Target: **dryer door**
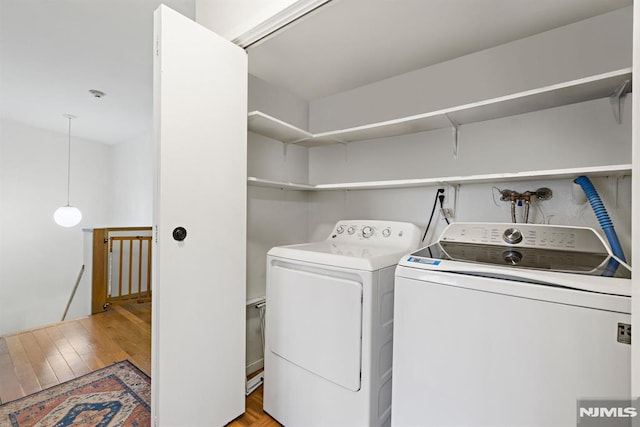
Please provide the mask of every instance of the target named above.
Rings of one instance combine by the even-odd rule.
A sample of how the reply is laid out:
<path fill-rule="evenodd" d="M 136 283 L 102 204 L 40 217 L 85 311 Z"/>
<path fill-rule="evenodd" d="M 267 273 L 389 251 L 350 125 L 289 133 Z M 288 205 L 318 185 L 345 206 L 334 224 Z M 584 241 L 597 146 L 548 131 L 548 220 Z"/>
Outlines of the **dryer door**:
<path fill-rule="evenodd" d="M 352 391 L 358 391 L 360 386 L 362 319 L 362 282 L 354 275 L 338 278 L 336 273 L 328 269 L 325 275 L 322 271 L 315 272 L 299 270 L 295 266 L 272 264 L 270 268 L 267 294 L 268 308 L 269 350 L 292 363 Z"/>

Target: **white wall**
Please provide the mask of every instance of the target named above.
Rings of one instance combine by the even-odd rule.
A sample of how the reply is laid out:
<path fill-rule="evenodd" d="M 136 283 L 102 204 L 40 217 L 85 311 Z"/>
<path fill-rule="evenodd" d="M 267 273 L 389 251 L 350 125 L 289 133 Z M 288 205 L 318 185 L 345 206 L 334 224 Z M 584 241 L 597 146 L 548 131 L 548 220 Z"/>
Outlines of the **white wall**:
<path fill-rule="evenodd" d="M 320 147 L 310 149 L 309 178 L 312 184 L 387 179 L 440 177 L 539 170 L 629 163 L 631 150 L 631 94 L 626 99 L 622 126 L 615 122 L 608 99 L 602 99 L 498 119 L 461 126 L 459 136 L 458 159 L 453 157 L 453 136 L 450 128 L 389 138 Z"/>
<path fill-rule="evenodd" d="M 311 102 L 310 107 L 310 131 L 317 132 L 333 130 L 411 115 L 495 97 L 631 66 L 632 31 L 632 8 L 628 7 L 599 16 L 435 65 L 404 74 Z"/>
<path fill-rule="evenodd" d="M 150 226 L 152 222 L 153 190 L 153 151 L 151 133 L 146 133 L 132 140 L 112 146 L 113 156 L 111 175 L 111 188 L 112 192 L 110 205 L 109 226 L 116 227 L 143 226 Z"/>
<path fill-rule="evenodd" d="M 265 295 L 266 271 L 266 253 L 274 246 L 298 243 L 306 239 L 306 211 L 307 193 L 255 187 L 249 186 L 248 191 L 248 231 L 247 254 L 247 299 L 259 298 Z M 286 182 L 306 182 L 308 178 L 308 155 L 306 147 L 288 146 L 260 135 L 248 132 L 248 175 L 260 177 L 267 176 Z M 274 86 L 252 75 L 249 75 L 249 111 L 258 110 L 304 129 L 308 128 L 308 103 L 304 100 L 280 87 Z M 250 308 L 248 322 L 247 363 L 255 368 L 262 367 L 256 364 L 257 357 L 262 357 L 256 350 L 256 345 L 259 341 L 259 325 L 256 321 L 258 311 Z"/>
<path fill-rule="evenodd" d="M 309 174 L 311 183 L 348 182 L 385 179 L 440 177 L 621 164 L 629 163 L 631 151 L 631 99 L 628 95 L 622 125 L 615 123 L 608 99 L 602 99 L 463 126 L 460 135 L 458 159 L 453 156 L 451 131 L 447 129 L 390 138 L 313 148 L 309 152 Z M 324 238 L 333 223 L 342 218 L 364 218 L 409 221 L 425 227 L 437 187 L 415 189 L 314 193 L 310 195 L 309 236 L 313 239 Z M 509 205 L 503 202 L 493 203 L 492 187 L 507 188 L 518 191 L 533 190 L 548 185 L 554 192 L 553 199 L 540 203 L 544 216 L 531 212 L 530 222 L 587 226 L 600 230 L 599 224 L 588 205 L 576 206 L 571 199 L 571 179 L 537 182 L 497 182 L 489 184 L 461 185 L 457 193 L 452 186 L 447 186 L 445 206 L 454 209 L 455 221 L 510 221 Z M 609 211 L 627 256 L 631 257 L 631 190 L 629 177 L 613 177 L 609 179 L 593 179 Z M 427 241 L 438 236 L 446 224 L 436 216 L 438 228 L 430 230 Z"/>
<path fill-rule="evenodd" d="M 266 296 L 266 254 L 272 247 L 303 242 L 307 240 L 307 210 L 308 194 L 305 192 L 248 186 L 247 256 L 247 300 Z M 248 167 L 249 176 L 277 175 L 274 179 L 285 181 L 304 182 L 307 177 L 307 149 L 303 147 L 290 146 L 285 155 L 281 143 L 249 132 Z M 248 374 L 263 367 L 263 356 L 260 342 L 259 311 L 252 306 L 247 308 L 247 337 L 246 358 Z"/>
<path fill-rule="evenodd" d="M 274 246 L 305 242 L 307 235 L 307 206 L 308 194 L 305 192 L 248 186 L 248 218 L 247 265 L 247 300 L 265 296 L 266 272 L 266 253 Z M 281 143 L 249 132 L 248 168 L 249 176 L 269 176 L 276 180 L 302 182 L 306 180 L 307 149 L 303 147 L 290 146 L 285 156 Z"/>
<path fill-rule="evenodd" d="M 307 238 L 307 208 L 308 194 L 303 192 L 248 186 L 247 258 L 247 300 L 266 296 L 266 255 L 269 249 L 275 246 L 304 242 Z M 308 148 L 293 145 L 286 147 L 282 143 L 254 133 L 248 132 L 248 175 L 289 182 L 306 182 L 308 178 Z M 282 119 L 302 128 L 308 128 L 308 106 L 307 102 L 281 88 L 269 84 L 251 75 L 249 81 L 249 111 L 258 110 Z M 249 373 L 262 367 L 262 353 L 257 308 L 247 307 L 247 352 L 246 357 Z"/>
<path fill-rule="evenodd" d="M 109 174 L 111 151 L 108 145 L 93 141 L 72 139 L 71 180 L 71 204 L 78 206 L 84 215 L 79 226 L 71 228 L 59 227 L 53 220 L 53 213 L 57 207 L 66 204 L 67 135 L 39 129 L 6 120 L 0 120 L 0 221 L 0 319 L 0 334 L 16 331 L 58 321 L 61 317 L 83 261 L 83 228 L 106 223 L 108 218 L 110 189 Z M 68 318 L 78 315 L 76 307 L 72 306 Z M 80 293 L 87 296 L 86 289 L 80 289 Z"/>
<path fill-rule="evenodd" d="M 248 82 L 250 94 L 248 108 L 249 112 L 257 110 L 284 121 L 292 125 L 302 129 L 309 129 L 309 105 L 307 101 L 288 91 L 283 88 L 270 84 L 263 80 L 255 76 L 250 74 Z"/>
<path fill-rule="evenodd" d="M 456 189 L 452 186 L 399 189 L 343 191 L 311 193 L 309 207 L 309 240 L 325 239 L 335 222 L 341 219 L 376 219 L 413 222 L 424 231 L 429 218 L 437 188 L 445 188 L 445 205 L 454 211 L 456 222 L 510 222 L 510 204 L 499 200 L 499 195 L 494 187 L 522 192 L 548 186 L 553 192 L 552 200 L 534 203 L 530 210 L 529 223 L 583 226 L 594 228 L 604 237 L 597 220 L 588 203 L 578 204 L 572 200 L 572 182 L 568 179 L 536 180 L 490 184 L 467 184 Z M 613 222 L 627 258 L 631 258 L 631 178 L 627 177 L 591 178 L 603 201 Z M 437 239 L 447 225 L 437 209 L 424 245 Z M 523 208 L 517 208 L 518 221 L 522 222 Z"/>

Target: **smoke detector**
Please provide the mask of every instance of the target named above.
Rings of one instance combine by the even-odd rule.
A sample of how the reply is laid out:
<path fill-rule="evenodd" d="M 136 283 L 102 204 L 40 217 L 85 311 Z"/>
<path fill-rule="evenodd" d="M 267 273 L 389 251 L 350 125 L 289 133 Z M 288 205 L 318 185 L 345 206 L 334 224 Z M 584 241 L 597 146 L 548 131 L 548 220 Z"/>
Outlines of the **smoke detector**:
<path fill-rule="evenodd" d="M 103 92 L 99 90 L 92 89 L 88 91 L 96 98 L 101 98 L 105 96 L 106 94 Z"/>

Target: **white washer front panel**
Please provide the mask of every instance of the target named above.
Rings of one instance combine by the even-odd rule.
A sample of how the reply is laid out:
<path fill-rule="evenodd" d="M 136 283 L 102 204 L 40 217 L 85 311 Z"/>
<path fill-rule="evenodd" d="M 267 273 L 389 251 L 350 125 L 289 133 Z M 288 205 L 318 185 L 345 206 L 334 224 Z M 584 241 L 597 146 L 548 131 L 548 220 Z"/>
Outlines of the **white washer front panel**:
<path fill-rule="evenodd" d="M 396 270 L 396 278 L 401 277 L 427 282 L 433 282 L 465 288 L 553 302 L 631 314 L 631 280 L 597 276 L 587 276 L 547 271 L 534 271 L 523 269 L 509 269 L 502 267 L 494 267 L 454 261 L 442 261 L 436 266 L 406 262 L 410 255 L 404 259 Z M 417 268 L 409 264 L 420 265 Z"/>
<path fill-rule="evenodd" d="M 630 324 L 630 315 L 626 314 L 491 292 L 483 283 L 491 279 L 467 276 L 468 288 L 442 284 L 442 277 L 452 274 L 441 273 L 441 277 L 433 276 L 431 282 L 396 277 L 395 298 L 392 425 L 399 427 L 456 427 L 460 426 L 505 427 L 558 427 L 576 425 L 576 399 L 630 399 L 630 345 L 617 341 L 619 323 Z M 510 282 L 513 288 L 523 287 L 518 282 Z M 599 295 L 605 300 L 616 296 Z"/>
<path fill-rule="evenodd" d="M 278 265 L 272 265 L 268 301 L 270 314 L 268 327 L 270 331 L 268 350 L 300 367 L 354 392 L 360 389 L 362 318 L 362 282 L 309 272 Z"/>

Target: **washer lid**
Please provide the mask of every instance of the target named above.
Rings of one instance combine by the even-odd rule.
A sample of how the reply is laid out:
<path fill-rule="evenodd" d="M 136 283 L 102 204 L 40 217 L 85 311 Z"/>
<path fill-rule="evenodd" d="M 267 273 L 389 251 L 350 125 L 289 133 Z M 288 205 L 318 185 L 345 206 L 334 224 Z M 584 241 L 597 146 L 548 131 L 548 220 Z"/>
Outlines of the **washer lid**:
<path fill-rule="evenodd" d="M 267 255 L 295 260 L 339 267 L 369 271 L 373 271 L 396 265 L 402 256 L 406 254 L 408 248 L 395 246 L 373 245 L 326 241 L 319 242 L 277 247 L 272 248 Z"/>
<path fill-rule="evenodd" d="M 572 251 L 522 247 L 517 248 L 502 246 L 447 242 L 442 241 L 412 253 L 416 262 L 421 258 L 457 261 L 479 264 L 492 265 L 516 269 L 528 269 L 579 274 L 594 276 L 616 277 L 627 279 L 631 278 L 631 271 L 606 252 L 602 253 Z"/>
<path fill-rule="evenodd" d="M 526 268 L 504 263 L 500 265 L 490 263 L 463 261 L 444 256 L 438 252 L 439 245 L 436 244 L 403 257 L 396 272 L 396 276 L 413 277 L 415 272 L 424 271 L 435 271 L 451 273 L 459 277 L 466 275 L 496 279 L 501 282 L 508 283 L 511 288 L 515 288 L 518 282 L 545 287 L 559 287 L 591 292 L 601 294 L 615 295 L 631 297 L 631 279 L 605 275 L 610 261 L 603 261 L 602 265 L 597 269 L 598 274 L 592 271 L 578 271 Z M 627 270 L 621 263 L 615 270 L 620 271 Z"/>

